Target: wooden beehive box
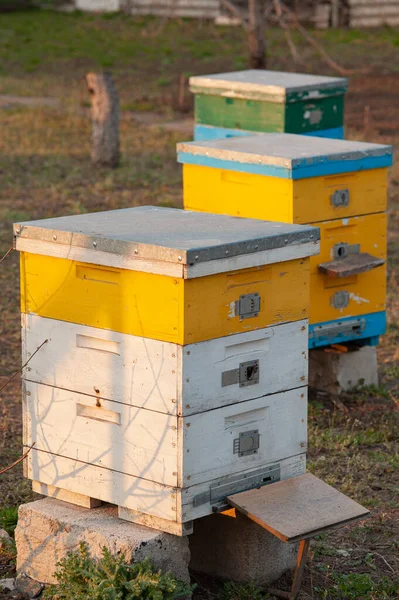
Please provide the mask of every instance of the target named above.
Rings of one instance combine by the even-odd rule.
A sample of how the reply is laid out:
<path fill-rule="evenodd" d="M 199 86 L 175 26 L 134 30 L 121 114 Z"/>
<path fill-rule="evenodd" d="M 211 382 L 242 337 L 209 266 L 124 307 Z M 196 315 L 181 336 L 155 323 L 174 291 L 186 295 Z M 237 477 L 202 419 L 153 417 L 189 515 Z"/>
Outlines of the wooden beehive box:
<path fill-rule="evenodd" d="M 311 259 L 310 347 L 322 346 L 341 341 L 356 340 L 373 344 L 385 330 L 386 268 L 386 231 L 387 171 L 392 162 L 392 146 L 283 134 L 272 133 L 255 136 L 178 144 L 178 160 L 183 164 L 184 208 L 223 214 L 296 223 L 316 224 L 321 230 L 321 254 Z M 201 193 L 197 190 L 200 182 Z"/>
<path fill-rule="evenodd" d="M 14 225 L 16 249 L 21 251 L 21 283 L 23 362 L 30 360 L 24 371 L 24 445 L 35 444 L 27 460 L 27 476 L 47 489 L 61 489 L 119 505 L 121 516 L 179 534 L 188 533 L 190 521 L 210 513 L 213 506 L 232 492 L 292 476 L 304 471 L 307 421 L 307 315 L 309 296 L 309 257 L 319 250 L 317 227 L 275 223 L 155 207 L 144 207 L 24 223 Z"/>
<path fill-rule="evenodd" d="M 190 89 L 195 95 L 195 120 L 194 139 L 199 141 L 247 135 L 251 132 L 275 132 L 311 135 L 332 138 L 343 138 L 344 98 L 348 84 L 347 79 L 285 72 L 257 70 L 242 71 L 190 77 Z"/>

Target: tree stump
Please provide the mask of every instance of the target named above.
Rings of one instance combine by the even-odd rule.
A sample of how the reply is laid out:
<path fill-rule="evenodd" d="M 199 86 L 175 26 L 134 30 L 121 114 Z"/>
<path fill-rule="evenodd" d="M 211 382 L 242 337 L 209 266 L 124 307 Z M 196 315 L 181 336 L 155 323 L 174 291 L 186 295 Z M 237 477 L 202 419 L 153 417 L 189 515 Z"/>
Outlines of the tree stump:
<path fill-rule="evenodd" d="M 87 73 L 86 78 L 91 99 L 92 131 L 92 151 L 91 155 L 94 163 L 115 168 L 119 162 L 119 98 L 110 73 Z"/>

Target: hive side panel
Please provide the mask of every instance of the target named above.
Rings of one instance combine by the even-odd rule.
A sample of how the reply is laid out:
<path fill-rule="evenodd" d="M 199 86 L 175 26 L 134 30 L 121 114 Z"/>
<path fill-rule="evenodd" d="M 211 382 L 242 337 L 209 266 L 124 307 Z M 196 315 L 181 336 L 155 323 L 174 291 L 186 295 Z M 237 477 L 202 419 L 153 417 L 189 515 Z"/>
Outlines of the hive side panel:
<path fill-rule="evenodd" d="M 317 99 L 286 103 L 285 108 L 285 133 L 303 134 L 312 131 L 323 130 L 340 127 L 343 123 L 344 105 L 344 95 L 338 95 Z"/>
<path fill-rule="evenodd" d="M 307 432 L 307 387 L 260 398 L 184 418 L 184 461 L 183 486 L 185 487 L 254 468 L 301 453 L 306 448 Z"/>
<path fill-rule="evenodd" d="M 209 276 L 185 281 L 185 331 L 184 344 L 190 344 L 205 340 L 258 329 L 280 323 L 296 321 L 307 318 L 309 299 L 309 259 L 305 258 L 273 264 L 266 266 Z M 246 301 L 242 297 L 250 294 L 259 294 L 259 312 L 253 312 L 250 317 L 242 318 L 240 303 Z M 256 307 L 258 301 L 254 300 L 253 306 Z"/>
<path fill-rule="evenodd" d="M 293 222 L 303 224 L 316 223 L 320 221 L 345 218 L 358 215 L 378 213 L 387 209 L 387 184 L 388 172 L 385 168 L 360 171 L 356 171 L 330 176 L 296 180 L 293 183 L 293 201 L 294 207 Z M 346 194 L 344 202 L 340 202 L 339 192 Z"/>
<path fill-rule="evenodd" d="M 230 477 L 223 479 L 218 479 L 189 487 L 183 490 L 182 495 L 183 506 L 182 509 L 182 517 L 184 521 L 203 517 L 213 512 L 212 506 L 225 499 L 218 494 L 217 488 L 213 493 L 214 500 L 210 499 L 211 493 L 211 489 L 218 485 L 223 484 L 228 480 L 231 493 L 237 493 L 246 489 L 252 489 L 245 482 L 244 476 L 250 478 L 255 471 L 251 470 L 247 470 L 244 472 L 238 473 Z M 267 472 L 268 467 L 273 467 L 278 466 L 280 470 L 280 479 L 282 480 L 304 474 L 306 470 L 306 453 L 301 454 L 283 459 L 271 464 L 266 464 L 255 472 L 258 473 L 263 471 Z M 221 496 L 224 496 L 222 491 Z"/>
<path fill-rule="evenodd" d="M 386 302 L 386 264 L 381 265 L 369 271 L 348 277 L 336 278 L 319 273 L 318 264 L 334 260 L 334 249 L 343 243 L 355 248 L 358 244 L 359 252 L 365 252 L 386 261 L 387 251 L 387 228 L 386 213 L 371 215 L 331 221 L 319 224 L 321 229 L 321 256 L 311 257 L 311 292 L 310 323 L 316 323 L 377 312 L 385 310 Z"/>
<path fill-rule="evenodd" d="M 306 320 L 294 322 L 225 337 L 183 347 L 182 351 L 184 355 L 182 380 L 184 401 L 181 414 L 188 415 L 213 409 L 305 385 L 307 381 L 307 361 L 308 329 Z"/>
<path fill-rule="evenodd" d="M 33 314 L 23 315 L 23 363 L 27 360 L 44 340 L 49 340 L 33 358 L 23 372 L 25 378 L 35 382 L 53 386 L 165 413 L 176 414 L 178 374 L 177 344 L 135 336 L 131 336 L 113 331 L 90 327 L 53 319 L 44 318 Z"/>
<path fill-rule="evenodd" d="M 30 382 L 25 382 L 27 421 L 30 427 L 29 439 L 34 442 L 37 449 L 136 476 L 167 485 L 175 486 L 177 482 L 177 444 L 176 417 L 101 399 L 99 402 L 89 396 Z"/>

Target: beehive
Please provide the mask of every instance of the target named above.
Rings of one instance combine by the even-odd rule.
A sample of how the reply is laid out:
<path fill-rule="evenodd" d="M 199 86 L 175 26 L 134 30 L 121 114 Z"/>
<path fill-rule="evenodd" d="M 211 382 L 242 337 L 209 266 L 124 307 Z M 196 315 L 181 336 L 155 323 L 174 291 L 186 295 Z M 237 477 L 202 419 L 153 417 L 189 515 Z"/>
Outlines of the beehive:
<path fill-rule="evenodd" d="M 190 88 L 195 96 L 195 120 L 194 139 L 198 141 L 233 137 L 247 135 L 254 132 L 272 132 L 291 133 L 340 139 L 344 137 L 343 119 L 344 113 L 344 98 L 348 84 L 347 79 L 285 72 L 254 70 L 190 77 Z"/>
<path fill-rule="evenodd" d="M 307 393 L 307 316 L 309 297 L 309 257 L 319 250 L 319 231 L 314 228 L 154 207 L 137 208 L 24 223 L 14 225 L 16 249 L 21 251 L 22 338 L 24 369 L 24 445 L 35 444 L 27 460 L 27 476 L 36 482 L 117 504 L 123 517 L 178 534 L 188 533 L 188 522 L 212 512 L 212 507 L 229 493 L 302 473 L 305 466 Z"/>
<path fill-rule="evenodd" d="M 311 258 L 310 348 L 342 341 L 356 340 L 375 345 L 379 335 L 385 332 L 386 260 L 386 231 L 387 169 L 392 163 L 392 150 L 391 146 L 271 133 L 255 136 L 215 141 L 178 144 L 178 160 L 183 163 L 184 201 L 185 208 L 223 214 L 296 223 L 316 224 L 321 230 L 321 254 Z"/>

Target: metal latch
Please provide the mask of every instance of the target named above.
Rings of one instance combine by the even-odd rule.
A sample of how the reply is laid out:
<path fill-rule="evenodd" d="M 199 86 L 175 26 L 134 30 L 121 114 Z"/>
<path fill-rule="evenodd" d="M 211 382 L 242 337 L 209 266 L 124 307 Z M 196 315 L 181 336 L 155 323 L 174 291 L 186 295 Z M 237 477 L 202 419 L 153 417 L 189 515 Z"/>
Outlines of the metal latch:
<path fill-rule="evenodd" d="M 349 255 L 358 254 L 360 253 L 360 244 L 339 243 L 339 244 L 334 245 L 333 250 L 333 256 L 335 260 L 343 259 L 348 257 Z"/>
<path fill-rule="evenodd" d="M 229 385 L 239 384 L 239 387 L 245 387 L 259 383 L 259 360 L 249 361 L 240 363 L 238 369 L 233 369 L 228 371 L 222 372 L 222 387 L 231 386 Z"/>
<path fill-rule="evenodd" d="M 201 506 L 202 504 L 209 503 L 220 508 L 220 503 L 223 503 L 229 495 L 264 486 L 280 480 L 280 464 L 274 464 L 272 465 L 238 475 L 225 477 L 212 484 L 208 490 L 196 495 L 193 499 L 193 503 L 194 507 Z"/>
<path fill-rule="evenodd" d="M 359 318 L 355 319 L 351 319 L 346 321 L 337 321 L 331 324 L 315 326 L 310 338 L 334 337 L 351 335 L 355 334 L 356 335 L 363 333 L 366 327 L 366 320 L 363 318 Z"/>
<path fill-rule="evenodd" d="M 250 293 L 252 294 L 241 295 L 239 299 L 236 303 L 236 312 L 241 320 L 258 316 L 260 309 L 260 297 L 258 293 Z"/>
<path fill-rule="evenodd" d="M 250 430 L 252 431 L 241 432 L 238 437 L 233 442 L 233 453 L 236 454 L 238 453 L 239 457 L 247 456 L 249 455 L 256 454 L 259 448 L 260 444 L 260 439 L 259 430 Z"/>
<path fill-rule="evenodd" d="M 331 204 L 335 207 L 344 207 L 349 205 L 350 199 L 350 194 L 349 189 L 344 189 L 340 190 L 336 190 L 330 197 Z"/>
<path fill-rule="evenodd" d="M 348 306 L 350 297 L 349 292 L 345 291 L 339 291 L 341 292 L 337 292 L 331 297 L 330 302 L 331 306 L 338 309 L 344 308 Z"/>

